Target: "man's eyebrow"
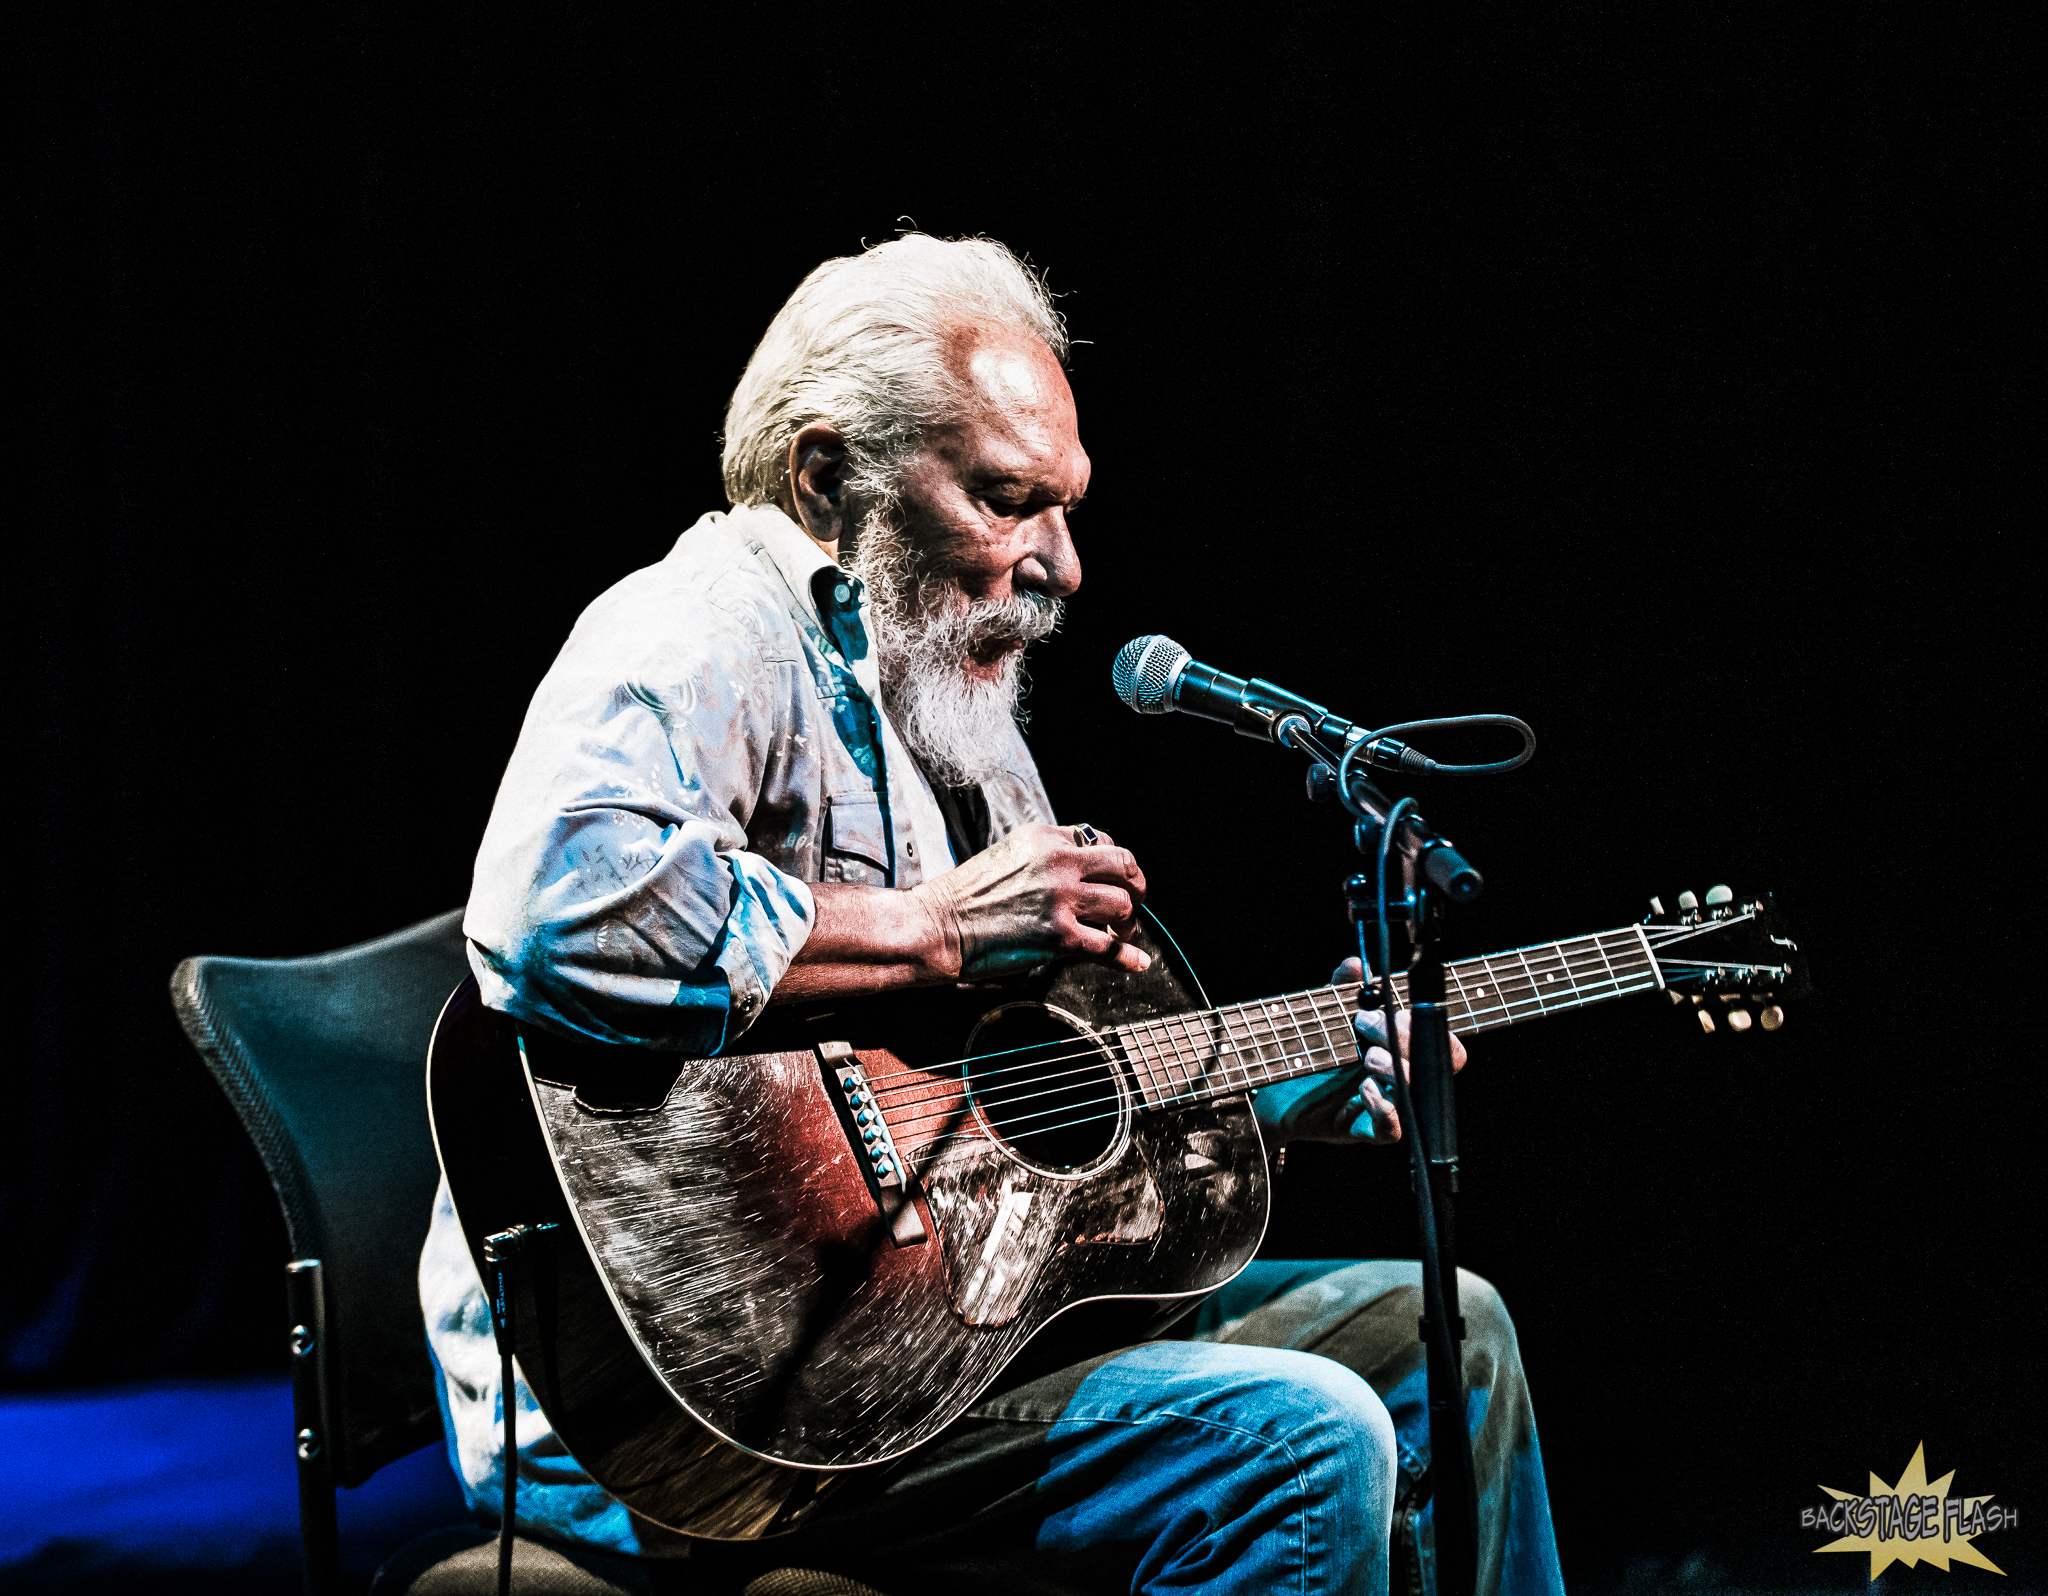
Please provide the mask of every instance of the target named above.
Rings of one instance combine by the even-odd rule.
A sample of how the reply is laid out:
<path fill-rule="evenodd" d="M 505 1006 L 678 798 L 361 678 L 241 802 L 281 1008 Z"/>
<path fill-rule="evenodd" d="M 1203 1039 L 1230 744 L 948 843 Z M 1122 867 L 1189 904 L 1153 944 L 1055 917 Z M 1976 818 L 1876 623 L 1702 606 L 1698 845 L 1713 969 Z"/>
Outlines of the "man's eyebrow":
<path fill-rule="evenodd" d="M 1011 488 L 1027 491 L 1035 497 L 1043 492 L 1042 486 L 1023 476 L 1007 472 L 998 472 L 979 477 L 978 484 L 982 489 Z M 1073 505 L 1081 503 L 1086 497 L 1085 493 L 1070 499 L 1058 498 L 1056 502 Z"/>

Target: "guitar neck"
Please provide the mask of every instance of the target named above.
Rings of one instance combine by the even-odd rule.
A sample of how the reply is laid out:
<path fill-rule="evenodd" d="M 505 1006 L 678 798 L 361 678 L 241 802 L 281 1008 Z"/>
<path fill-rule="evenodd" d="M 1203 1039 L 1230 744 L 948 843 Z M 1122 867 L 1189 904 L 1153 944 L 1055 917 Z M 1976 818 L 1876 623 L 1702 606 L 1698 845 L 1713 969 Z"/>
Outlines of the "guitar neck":
<path fill-rule="evenodd" d="M 1349 983 L 1119 1026 L 1109 1033 L 1120 1045 L 1148 1107 L 1179 1106 L 1226 1096 L 1358 1062 L 1360 1051 L 1352 1022 L 1362 985 Z M 1451 1029 L 1460 1035 L 1482 1032 L 1661 986 L 1658 967 L 1641 927 L 1630 927 L 1461 961 L 1445 967 Z M 1394 977 L 1395 1008 L 1408 1007 L 1406 975 Z"/>

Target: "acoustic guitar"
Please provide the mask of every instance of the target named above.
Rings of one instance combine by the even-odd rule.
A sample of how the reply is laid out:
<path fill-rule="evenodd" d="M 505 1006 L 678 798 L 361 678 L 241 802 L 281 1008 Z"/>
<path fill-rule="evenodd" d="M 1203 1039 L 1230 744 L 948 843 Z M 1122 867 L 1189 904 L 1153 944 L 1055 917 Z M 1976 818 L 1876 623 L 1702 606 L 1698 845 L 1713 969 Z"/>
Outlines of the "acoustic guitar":
<path fill-rule="evenodd" d="M 1132 937 L 1154 961 L 1136 976 L 1090 963 L 1052 966 L 1006 982 L 768 1009 L 734 1056 L 709 1058 L 562 1040 L 484 1008 L 472 980 L 446 1003 L 431 1045 L 427 1083 L 435 1140 L 465 1235 L 485 1279 L 484 1238 L 518 1224 L 559 1226 L 522 1266 L 516 1327 L 519 1368 L 562 1441 L 600 1485 L 643 1515 L 684 1534 L 743 1540 L 795 1528 L 838 1474 L 899 1456 L 952 1422 L 1005 1372 L 1049 1368 L 1159 1332 L 1251 1261 L 1266 1229 L 1271 1172 L 1250 1102 L 1259 1087 L 1357 1061 L 1355 984 L 1213 1007 L 1164 931 L 1149 918 Z M 1646 991 L 1694 1008 L 1707 1028 L 1774 1030 L 1807 982 L 1796 942 L 1767 895 L 1743 903 L 1716 887 L 1706 903 L 1614 930 L 1450 964 L 1453 1031 L 1471 1034 Z"/>

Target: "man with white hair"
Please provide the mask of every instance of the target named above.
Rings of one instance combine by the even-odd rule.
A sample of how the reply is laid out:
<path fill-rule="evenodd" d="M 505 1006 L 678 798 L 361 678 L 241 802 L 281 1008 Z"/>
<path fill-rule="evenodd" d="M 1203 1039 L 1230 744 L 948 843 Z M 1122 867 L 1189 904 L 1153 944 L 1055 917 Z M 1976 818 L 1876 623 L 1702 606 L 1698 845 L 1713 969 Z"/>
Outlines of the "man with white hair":
<path fill-rule="evenodd" d="M 723 464 L 732 510 L 703 517 L 660 563 L 629 576 L 586 610 L 534 698 L 484 837 L 465 923 L 472 967 L 488 1006 L 572 1037 L 712 1054 L 730 1050 L 769 1003 L 958 981 L 1066 956 L 1143 970 L 1148 957 L 1127 941 L 1146 887 L 1136 860 L 1093 826 L 1059 826 L 1017 724 L 1025 649 L 1052 632 L 1082 573 L 1067 519 L 1090 481 L 1063 362 L 1067 335 L 1042 283 L 999 243 L 909 235 L 814 270 L 771 323 L 730 402 Z M 775 1555 L 860 1571 L 893 1588 L 1200 1590 L 1385 1591 L 1394 1540 L 1427 1578 L 1427 1424 L 1414 1263 L 1255 1263 L 1165 1338 L 998 1387 L 958 1422 L 896 1464 L 857 1473 Z M 1490 1286 L 1464 1276 L 1465 1356 L 1481 1502 L 1481 1591 L 1561 1591 L 1539 1451 L 1511 1324 Z M 501 1394 L 487 1306 L 443 1184 L 420 1275 L 454 1460 L 473 1504 L 492 1511 L 502 1490 Z M 653 1556 L 674 1547 L 588 1479 L 520 1384 L 519 1525 L 533 1533 Z M 1361 1016 L 1369 1049 L 1360 1067 L 1262 1091 L 1255 1106 L 1268 1139 L 1396 1140 L 1386 1039 Z"/>

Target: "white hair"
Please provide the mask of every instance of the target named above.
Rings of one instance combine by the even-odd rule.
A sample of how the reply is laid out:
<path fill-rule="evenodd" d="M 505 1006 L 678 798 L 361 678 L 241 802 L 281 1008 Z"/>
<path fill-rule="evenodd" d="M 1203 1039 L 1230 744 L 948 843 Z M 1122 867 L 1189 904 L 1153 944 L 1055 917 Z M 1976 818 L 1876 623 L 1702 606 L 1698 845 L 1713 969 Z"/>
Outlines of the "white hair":
<path fill-rule="evenodd" d="M 774 502 L 786 481 L 790 440 L 805 426 L 821 421 L 847 439 L 846 485 L 880 500 L 892 500 L 897 477 L 928 430 L 957 414 L 963 402 L 944 363 L 944 339 L 962 323 L 987 322 L 1018 328 L 1040 338 L 1063 364 L 1069 351 L 1066 330 L 1042 280 L 1003 244 L 983 237 L 946 240 L 910 232 L 856 255 L 827 260 L 808 275 L 773 319 L 728 403 L 722 469 L 727 495 L 738 506 Z"/>
<path fill-rule="evenodd" d="M 866 586 L 883 695 L 897 730 L 931 777 L 949 786 L 968 786 L 988 780 L 1008 763 L 1016 740 L 1013 725 L 1021 726 L 1025 650 L 1057 629 L 1064 611 L 1060 599 L 1021 588 L 1005 599 L 970 599 L 955 580 L 930 568 L 929 552 L 917 547 L 891 508 L 871 506 L 845 564 Z M 990 643 L 1013 643 L 984 675 L 968 675 L 962 664 Z"/>

